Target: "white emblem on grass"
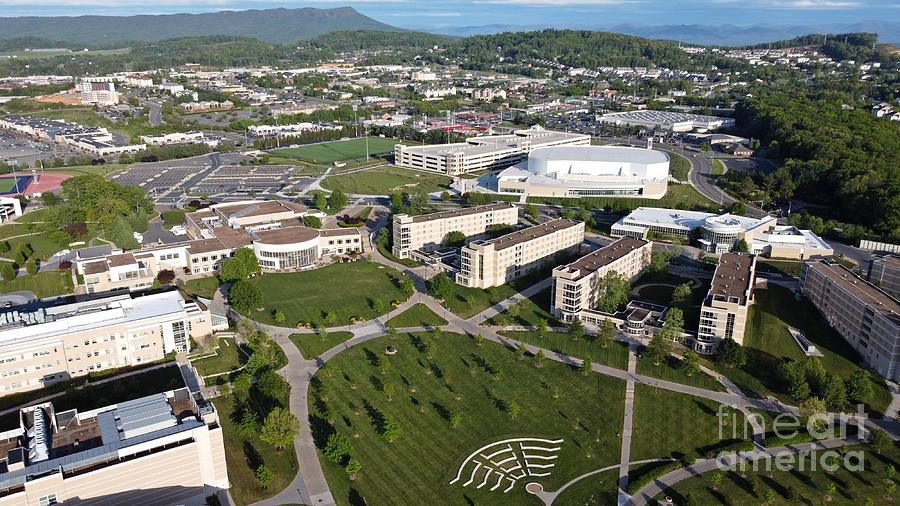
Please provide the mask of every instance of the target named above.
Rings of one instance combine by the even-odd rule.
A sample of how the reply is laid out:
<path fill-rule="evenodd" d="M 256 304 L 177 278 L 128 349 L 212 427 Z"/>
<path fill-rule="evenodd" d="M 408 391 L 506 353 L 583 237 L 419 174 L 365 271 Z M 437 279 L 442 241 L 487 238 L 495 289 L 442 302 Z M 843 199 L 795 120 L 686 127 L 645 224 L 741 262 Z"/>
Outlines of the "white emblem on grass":
<path fill-rule="evenodd" d="M 450 481 L 451 485 L 463 479 L 462 487 L 475 484 L 475 488 L 489 487 L 489 490 L 494 491 L 504 486 L 503 493 L 511 491 L 518 480 L 527 477 L 544 477 L 550 475 L 550 469 L 554 467 L 563 439 L 554 440 L 534 438 L 513 438 L 490 443 L 470 454 L 459 467 L 456 477 Z"/>

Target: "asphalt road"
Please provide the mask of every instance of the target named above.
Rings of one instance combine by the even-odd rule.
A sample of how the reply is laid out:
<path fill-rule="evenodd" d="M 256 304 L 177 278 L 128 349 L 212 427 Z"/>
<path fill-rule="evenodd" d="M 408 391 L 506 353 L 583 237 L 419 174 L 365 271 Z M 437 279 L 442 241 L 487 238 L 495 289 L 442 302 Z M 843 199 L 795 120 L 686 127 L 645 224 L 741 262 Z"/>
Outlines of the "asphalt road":
<path fill-rule="evenodd" d="M 162 124 L 162 109 L 159 103 L 147 100 L 143 100 L 139 103 L 144 107 L 149 108 L 149 122 L 151 126 L 157 126 Z"/>

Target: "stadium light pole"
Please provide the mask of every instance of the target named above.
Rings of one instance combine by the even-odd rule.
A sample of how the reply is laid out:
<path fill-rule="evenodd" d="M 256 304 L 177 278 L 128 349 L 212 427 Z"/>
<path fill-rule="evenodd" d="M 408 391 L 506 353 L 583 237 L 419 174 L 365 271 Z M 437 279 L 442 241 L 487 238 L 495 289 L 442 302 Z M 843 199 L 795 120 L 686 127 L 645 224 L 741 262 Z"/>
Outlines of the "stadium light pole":
<path fill-rule="evenodd" d="M 354 114 L 354 115 L 355 137 L 358 138 L 358 131 L 357 110 L 357 105 L 354 104 L 352 107 Z"/>

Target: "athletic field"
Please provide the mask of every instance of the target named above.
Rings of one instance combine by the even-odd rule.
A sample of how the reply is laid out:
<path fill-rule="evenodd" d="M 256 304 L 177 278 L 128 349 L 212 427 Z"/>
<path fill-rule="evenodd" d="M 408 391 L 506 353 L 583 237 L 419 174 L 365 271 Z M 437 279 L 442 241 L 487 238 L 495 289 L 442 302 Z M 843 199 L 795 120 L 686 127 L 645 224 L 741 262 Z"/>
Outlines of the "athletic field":
<path fill-rule="evenodd" d="M 330 164 L 336 161 L 348 161 L 365 159 L 366 153 L 366 138 L 361 138 L 353 139 L 282 149 L 272 152 L 278 156 L 286 156 L 308 162 L 323 164 Z M 394 150 L 394 145 L 399 142 L 394 139 L 387 139 L 376 137 L 368 137 L 369 154 L 386 152 Z"/>
<path fill-rule="evenodd" d="M 18 193 L 24 193 L 32 179 L 32 176 L 19 176 L 17 177 L 6 177 L 0 178 L 0 195 L 9 194 L 16 194 L 16 189 L 15 183 L 18 178 Z"/>

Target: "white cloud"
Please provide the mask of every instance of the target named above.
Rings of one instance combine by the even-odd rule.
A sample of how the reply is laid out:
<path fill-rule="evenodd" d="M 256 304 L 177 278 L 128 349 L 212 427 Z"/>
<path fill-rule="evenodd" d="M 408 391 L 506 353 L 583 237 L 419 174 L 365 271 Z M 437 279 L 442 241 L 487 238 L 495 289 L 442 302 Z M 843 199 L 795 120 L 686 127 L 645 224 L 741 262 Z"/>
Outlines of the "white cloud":
<path fill-rule="evenodd" d="M 546 6 L 593 5 L 623 5 L 637 2 L 630 0 L 477 0 L 472 3 L 479 4 L 504 4 L 523 5 Z"/>
<path fill-rule="evenodd" d="M 782 9 L 818 9 L 822 10 L 829 9 L 838 9 L 856 7 L 860 6 L 860 2 L 845 0 L 740 0 L 713 0 L 714 3 L 721 4 L 739 4 L 744 7 L 752 7 Z"/>

